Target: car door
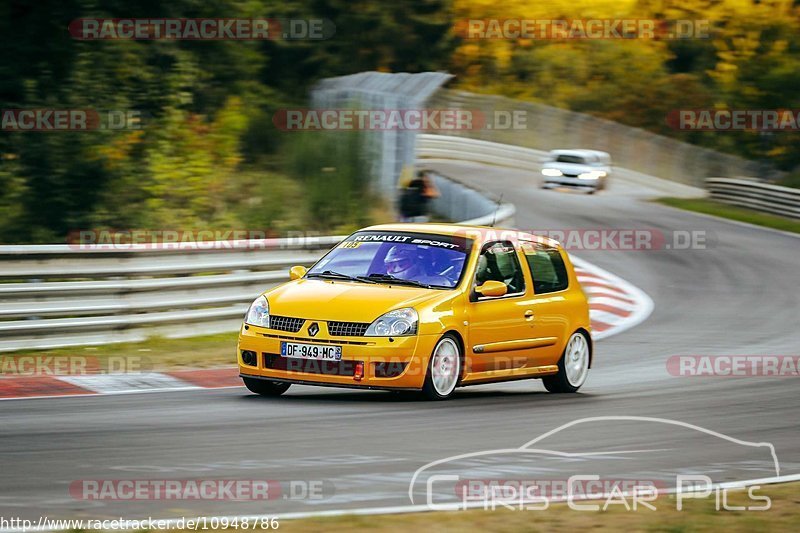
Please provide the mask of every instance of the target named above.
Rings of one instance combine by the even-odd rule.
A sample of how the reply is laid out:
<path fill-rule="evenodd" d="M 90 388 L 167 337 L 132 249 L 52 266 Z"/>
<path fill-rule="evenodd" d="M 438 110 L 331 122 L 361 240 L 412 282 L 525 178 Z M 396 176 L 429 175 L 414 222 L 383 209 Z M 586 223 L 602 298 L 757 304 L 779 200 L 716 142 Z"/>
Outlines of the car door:
<path fill-rule="evenodd" d="M 525 367 L 530 359 L 530 348 L 525 342 L 533 334 L 533 325 L 526 313 L 529 309 L 528 303 L 530 294 L 526 285 L 524 272 L 514 245 L 509 241 L 491 241 L 483 245 L 479 256 L 469 304 L 469 345 L 467 349 L 470 368 L 466 369 L 469 373 L 508 370 Z M 474 288 L 490 280 L 501 281 L 507 285 L 507 294 L 499 297 L 486 297 L 475 293 Z"/>
<path fill-rule="evenodd" d="M 528 306 L 532 311 L 533 336 L 541 340 L 540 347 L 530 352 L 529 366 L 544 366 L 557 364 L 567 338 L 570 334 L 570 317 L 576 302 L 572 302 L 569 290 L 569 278 L 566 265 L 559 249 L 551 246 L 536 242 L 520 241 L 520 248 L 531 278 L 533 294 L 528 300 Z"/>

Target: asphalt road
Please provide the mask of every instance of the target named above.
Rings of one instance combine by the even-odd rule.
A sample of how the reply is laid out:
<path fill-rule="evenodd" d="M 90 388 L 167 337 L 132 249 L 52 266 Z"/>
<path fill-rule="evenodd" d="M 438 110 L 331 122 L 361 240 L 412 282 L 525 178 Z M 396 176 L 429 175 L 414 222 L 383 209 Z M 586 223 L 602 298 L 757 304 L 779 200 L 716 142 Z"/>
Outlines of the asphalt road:
<path fill-rule="evenodd" d="M 707 249 L 642 251 L 609 250 L 573 252 L 642 288 L 655 301 L 655 312 L 638 327 L 597 343 L 595 365 L 580 395 L 548 395 L 538 380 L 461 389 L 450 402 L 427 403 L 393 393 L 295 387 L 278 399 L 259 398 L 239 389 L 10 401 L 0 403 L 0 517 L 124 517 L 261 514 L 407 505 L 409 483 L 416 470 L 434 460 L 493 449 L 513 449 L 565 423 L 589 417 L 630 416 L 662 418 L 698 426 L 694 428 L 656 421 L 600 420 L 583 422 L 541 440 L 525 460 L 501 456 L 479 461 L 462 458 L 436 468 L 467 478 L 563 478 L 575 474 L 598 474 L 619 479 L 659 479 L 670 485 L 678 473 L 704 474 L 719 481 L 775 476 L 775 466 L 767 449 L 724 439 L 701 428 L 747 442 L 772 443 L 783 475 L 800 473 L 800 403 L 796 377 L 774 378 L 672 377 L 665 364 L 671 355 L 800 355 L 798 268 L 800 261 L 800 239 L 699 216 L 643 201 L 652 192 L 619 176 L 608 191 L 595 195 L 539 190 L 535 174 L 441 161 L 434 168 L 500 194 L 517 205 L 517 227 L 529 229 L 631 228 L 659 230 L 670 241 L 675 230 L 701 231 L 708 235 Z M 109 479 L 193 480 L 206 479 L 266 479 L 283 481 L 280 497 L 267 501 L 89 501 L 71 496 L 68 488 L 78 480 Z M 317 497 L 304 496 L 303 486 L 311 486 Z M 554 455 L 548 449 L 582 455 Z"/>

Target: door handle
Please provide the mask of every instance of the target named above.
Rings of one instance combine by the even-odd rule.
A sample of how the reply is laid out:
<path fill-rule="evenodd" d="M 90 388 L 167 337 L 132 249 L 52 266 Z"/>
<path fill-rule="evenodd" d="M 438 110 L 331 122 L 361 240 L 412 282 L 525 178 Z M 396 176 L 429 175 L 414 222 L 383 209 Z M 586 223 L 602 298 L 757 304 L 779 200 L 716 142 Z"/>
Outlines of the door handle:
<path fill-rule="evenodd" d="M 533 319 L 534 315 L 534 314 L 533 310 L 526 310 L 524 313 L 525 319 L 529 321 Z"/>

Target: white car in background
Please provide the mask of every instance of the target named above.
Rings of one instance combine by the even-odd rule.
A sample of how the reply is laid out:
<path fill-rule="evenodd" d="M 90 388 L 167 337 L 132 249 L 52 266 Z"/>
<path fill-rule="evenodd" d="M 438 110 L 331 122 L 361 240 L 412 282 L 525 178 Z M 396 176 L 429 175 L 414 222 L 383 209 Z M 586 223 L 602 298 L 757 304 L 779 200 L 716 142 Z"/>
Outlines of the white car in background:
<path fill-rule="evenodd" d="M 598 190 L 604 189 L 612 169 L 611 157 L 607 152 L 579 149 L 555 150 L 550 152 L 547 159 L 543 164 L 541 172 L 544 177 L 543 188 L 548 188 L 556 186 L 566 186 L 587 189 L 590 194 Z"/>

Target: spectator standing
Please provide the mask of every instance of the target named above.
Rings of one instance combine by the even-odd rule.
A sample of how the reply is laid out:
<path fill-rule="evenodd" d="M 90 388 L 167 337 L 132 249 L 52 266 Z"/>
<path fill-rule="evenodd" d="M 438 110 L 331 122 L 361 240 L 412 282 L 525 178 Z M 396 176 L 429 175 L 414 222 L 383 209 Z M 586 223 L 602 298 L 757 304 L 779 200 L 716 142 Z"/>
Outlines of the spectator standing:
<path fill-rule="evenodd" d="M 402 222 L 427 222 L 429 219 L 429 204 L 430 200 L 439 196 L 439 191 L 435 188 L 427 170 L 418 170 L 414 178 L 401 190 L 399 206 Z"/>

